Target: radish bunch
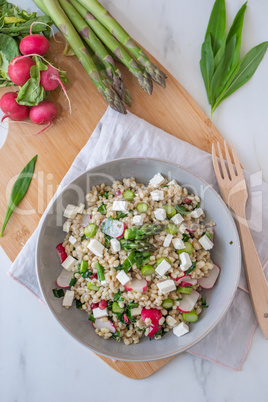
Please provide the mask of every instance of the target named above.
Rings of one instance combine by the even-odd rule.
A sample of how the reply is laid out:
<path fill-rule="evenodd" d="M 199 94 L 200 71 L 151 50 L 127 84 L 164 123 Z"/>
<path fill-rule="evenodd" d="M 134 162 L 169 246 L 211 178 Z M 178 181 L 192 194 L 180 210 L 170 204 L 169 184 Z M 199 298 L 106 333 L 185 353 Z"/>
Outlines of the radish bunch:
<path fill-rule="evenodd" d="M 14 84 L 20 87 L 19 92 L 8 92 L 4 94 L 0 100 L 0 107 L 4 113 L 3 120 L 8 117 L 14 121 L 24 121 L 29 117 L 32 122 L 39 125 L 48 125 L 43 129 L 38 134 L 49 127 L 57 115 L 57 109 L 55 104 L 47 99 L 49 92 L 55 90 L 60 84 L 69 102 L 66 91 L 62 83 L 58 69 L 54 67 L 42 57 L 49 51 L 49 42 L 44 35 L 30 33 L 30 35 L 24 37 L 20 43 L 20 51 L 22 55 L 14 58 L 10 63 L 8 67 L 8 73 L 9 77 Z M 35 92 L 37 94 L 35 99 L 34 97 Z"/>

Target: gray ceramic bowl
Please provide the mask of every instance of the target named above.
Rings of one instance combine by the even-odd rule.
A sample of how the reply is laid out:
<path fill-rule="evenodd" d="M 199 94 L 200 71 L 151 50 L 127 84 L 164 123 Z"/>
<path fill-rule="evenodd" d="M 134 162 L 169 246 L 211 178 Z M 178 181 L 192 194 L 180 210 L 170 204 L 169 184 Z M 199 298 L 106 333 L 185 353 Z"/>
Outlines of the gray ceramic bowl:
<path fill-rule="evenodd" d="M 112 161 L 96 167 L 81 175 L 60 194 L 50 209 L 41 229 L 38 242 L 36 259 L 39 282 L 44 297 L 48 306 L 56 319 L 69 334 L 96 353 L 100 354 L 113 359 L 139 362 L 156 360 L 169 357 L 179 353 L 189 348 L 206 336 L 220 320 L 229 307 L 237 287 L 240 273 L 241 256 L 239 239 L 235 224 L 229 211 L 220 197 L 209 185 L 188 171 L 176 165 L 165 161 L 147 158 L 131 158 Z M 103 183 L 109 184 L 114 180 L 121 180 L 127 177 L 135 177 L 137 181 L 146 184 L 158 171 L 170 179 L 175 179 L 182 185 L 191 189 L 202 197 L 201 207 L 205 210 L 207 223 L 211 220 L 217 222 L 216 231 L 215 246 L 212 252 L 212 258 L 221 268 L 220 276 L 214 288 L 203 293 L 210 307 L 203 311 L 197 323 L 190 325 L 190 332 L 185 336 L 178 338 L 171 331 L 161 340 L 149 342 L 148 338 L 143 338 L 139 344 L 129 346 L 125 346 L 122 341 L 118 343 L 114 340 L 105 340 L 96 335 L 86 313 L 77 309 L 74 304 L 68 311 L 62 305 L 62 299 L 53 298 L 52 289 L 56 286 L 55 281 L 61 271 L 61 266 L 55 248 L 57 244 L 63 241 L 65 235 L 62 229 L 62 215 L 67 204 L 78 204 L 85 201 L 85 196 L 91 186 Z"/>

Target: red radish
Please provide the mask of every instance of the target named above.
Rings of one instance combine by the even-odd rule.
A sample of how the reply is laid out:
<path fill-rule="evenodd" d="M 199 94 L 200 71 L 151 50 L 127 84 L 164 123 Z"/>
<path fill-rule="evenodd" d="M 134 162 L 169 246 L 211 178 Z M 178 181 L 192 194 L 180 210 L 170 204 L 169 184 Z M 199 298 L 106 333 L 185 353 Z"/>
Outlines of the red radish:
<path fill-rule="evenodd" d="M 99 303 L 91 303 L 90 308 L 92 310 L 99 307 Z"/>
<path fill-rule="evenodd" d="M 101 231 L 107 235 L 112 237 L 114 238 L 118 238 L 122 237 L 126 228 L 126 227 L 125 223 L 117 220 L 112 220 L 112 221 L 108 219 L 104 219 L 101 224 Z"/>
<path fill-rule="evenodd" d="M 84 228 L 89 224 L 92 218 L 92 216 L 87 214 L 83 214 L 82 217 L 82 219 L 80 225 L 81 226 Z"/>
<path fill-rule="evenodd" d="M 123 318 L 125 324 L 129 324 L 130 322 L 130 321 L 126 314 L 125 315 L 124 313 Z"/>
<path fill-rule="evenodd" d="M 63 269 L 61 273 L 57 279 L 56 282 L 57 286 L 61 288 L 68 288 L 70 287 L 69 284 L 73 276 L 73 272 L 68 271 L 65 269 Z"/>
<path fill-rule="evenodd" d="M 209 276 L 207 277 L 203 277 L 199 279 L 198 280 L 199 285 L 203 288 L 206 289 L 211 289 L 214 285 L 218 277 L 220 272 L 220 268 L 218 265 L 214 264 L 213 268 L 209 271 Z"/>
<path fill-rule="evenodd" d="M 186 228 L 187 231 L 191 234 L 195 233 L 196 230 L 194 229 Z"/>
<path fill-rule="evenodd" d="M 145 292 L 147 289 L 148 285 L 146 280 L 144 279 L 132 279 L 132 280 L 128 282 L 125 286 L 125 289 L 128 291 Z"/>
<path fill-rule="evenodd" d="M 47 53 L 49 49 L 49 43 L 48 39 L 44 36 L 40 34 L 30 34 L 32 35 L 25 36 L 21 41 L 19 46 L 20 50 L 20 52 L 24 55 L 29 55 L 34 53 L 41 56 Z"/>
<path fill-rule="evenodd" d="M 120 190 L 118 190 L 115 192 L 115 196 L 120 196 L 122 194 Z"/>
<path fill-rule="evenodd" d="M 159 325 L 159 321 L 162 317 L 162 314 L 160 310 L 153 308 L 148 309 L 144 308 L 143 308 L 141 312 L 141 317 L 144 323 L 147 318 L 148 318 L 151 320 L 151 324 L 155 326 L 157 326 Z"/>
<path fill-rule="evenodd" d="M 184 275 L 180 277 L 173 278 L 171 275 L 171 272 L 169 275 L 172 280 L 176 281 L 176 285 L 179 285 L 181 281 L 182 282 L 184 280 L 186 280 L 192 278 L 188 275 Z"/>
<path fill-rule="evenodd" d="M 192 199 L 191 201 L 190 199 L 186 197 L 185 199 L 184 197 L 183 203 L 187 204 L 191 204 L 192 203 Z"/>
<path fill-rule="evenodd" d="M 156 326 L 152 325 L 150 328 L 150 331 L 148 335 L 150 338 L 153 338 L 155 334 L 156 334 L 159 329 L 161 329 L 161 326 Z"/>
<path fill-rule="evenodd" d="M 61 243 L 56 246 L 56 248 L 57 252 L 60 259 L 61 263 L 63 263 L 67 257 L 67 253 L 65 252 L 65 248 L 64 248 L 62 243 Z"/>
<path fill-rule="evenodd" d="M 182 287 L 186 287 L 193 286 L 197 284 L 197 279 L 191 278 L 189 279 L 187 279 L 180 282 L 179 286 Z"/>
<path fill-rule="evenodd" d="M 111 333 L 116 333 L 116 328 L 114 324 L 109 320 L 102 322 L 101 319 L 95 319 L 95 323 L 93 323 L 93 327 L 97 329 L 106 328 L 108 328 Z"/>
<path fill-rule="evenodd" d="M 44 70 L 40 72 L 40 82 L 43 87 L 46 91 L 51 91 L 55 89 L 56 89 L 59 84 L 60 81 L 59 74 L 58 70 L 53 67 L 49 65 L 47 65 L 47 70 Z"/>
<path fill-rule="evenodd" d="M 100 300 L 99 304 L 99 308 L 102 310 L 104 310 L 107 306 L 107 301 L 105 300 Z"/>
<path fill-rule="evenodd" d="M 57 114 L 57 110 L 56 106 L 53 102 L 49 101 L 43 101 L 38 104 L 38 105 L 31 107 L 30 111 L 29 116 L 32 122 L 39 125 L 48 124 L 46 127 L 36 134 L 37 135 L 39 134 L 48 128 L 49 128 L 53 120 L 56 118 Z"/>
<path fill-rule="evenodd" d="M 97 279 L 98 278 L 97 274 L 92 274 L 88 277 L 90 277 L 90 279 Z"/>
<path fill-rule="evenodd" d="M 188 312 L 192 311 L 198 299 L 199 295 L 198 291 L 192 290 L 191 294 L 183 294 L 182 296 L 182 300 L 181 300 L 179 305 L 177 308 L 179 311 L 187 313 Z"/>
<path fill-rule="evenodd" d="M 1 122 L 6 118 L 8 117 L 12 120 L 17 121 L 22 121 L 28 118 L 29 114 L 29 108 L 28 106 L 20 105 L 16 102 L 17 94 L 18 93 L 12 92 L 7 92 L 1 97 L 0 102 L 0 107 L 5 114 L 2 119 Z"/>
<path fill-rule="evenodd" d="M 11 80 L 15 85 L 22 86 L 29 80 L 30 76 L 30 70 L 33 65 L 35 65 L 34 61 L 29 57 L 17 56 L 10 63 L 8 67 L 8 74 Z"/>

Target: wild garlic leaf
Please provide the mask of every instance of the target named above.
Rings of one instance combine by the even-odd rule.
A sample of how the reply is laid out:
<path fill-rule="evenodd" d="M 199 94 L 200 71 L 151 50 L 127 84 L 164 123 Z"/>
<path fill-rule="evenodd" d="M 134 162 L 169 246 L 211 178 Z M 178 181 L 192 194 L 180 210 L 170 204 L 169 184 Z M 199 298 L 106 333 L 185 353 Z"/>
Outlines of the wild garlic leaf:
<path fill-rule="evenodd" d="M 212 76 L 213 76 L 214 67 L 213 54 L 211 40 L 210 36 L 209 39 L 204 42 L 202 46 L 201 54 L 200 67 L 202 75 L 205 85 L 209 103 L 210 104 L 212 105 L 213 103 L 211 95 L 211 88 L 210 90 Z"/>
<path fill-rule="evenodd" d="M 247 82 L 254 74 L 256 70 L 264 56 L 267 50 L 268 46 L 268 40 L 255 47 L 250 50 L 243 58 L 237 67 L 228 81 L 226 85 L 213 107 L 212 110 L 213 112 L 218 107 L 220 103 L 238 89 Z"/>
<path fill-rule="evenodd" d="M 225 39 L 226 14 L 225 4 L 225 0 L 216 0 L 211 13 L 205 37 L 205 41 L 207 41 L 211 34 L 211 39 L 213 55 L 215 56 L 223 43 L 224 43 Z"/>
<path fill-rule="evenodd" d="M 34 172 L 36 162 L 37 158 L 37 154 L 24 168 L 19 175 L 13 186 L 10 197 L 6 213 L 1 230 L 0 237 L 2 237 L 6 226 L 13 212 L 18 205 L 22 200 L 26 194 L 32 179 Z"/>
<path fill-rule="evenodd" d="M 232 66 L 230 67 L 236 67 L 239 62 L 241 45 L 242 29 L 243 29 L 244 15 L 246 10 L 247 4 L 247 2 L 243 4 L 243 5 L 238 12 L 235 17 L 231 27 L 228 33 L 226 41 L 228 43 L 235 35 L 236 39 L 236 47 L 233 55 Z"/>

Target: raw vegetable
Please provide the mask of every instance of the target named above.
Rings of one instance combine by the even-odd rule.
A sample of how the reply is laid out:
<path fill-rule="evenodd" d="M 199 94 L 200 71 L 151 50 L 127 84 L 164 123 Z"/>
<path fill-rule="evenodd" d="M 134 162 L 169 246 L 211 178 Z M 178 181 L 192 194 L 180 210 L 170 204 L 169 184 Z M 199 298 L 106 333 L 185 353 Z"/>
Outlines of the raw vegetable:
<path fill-rule="evenodd" d="M 178 232 L 178 228 L 175 224 L 170 222 L 170 224 L 169 222 L 166 228 L 166 232 L 170 234 L 174 234 L 173 235 L 177 233 Z"/>
<path fill-rule="evenodd" d="M 137 251 L 142 253 L 145 252 L 155 251 L 156 249 L 154 245 L 145 240 L 136 240 L 134 241 L 122 239 L 123 240 L 120 240 L 121 247 L 125 250 L 130 251 Z"/>
<path fill-rule="evenodd" d="M 82 260 L 80 266 L 79 273 L 83 273 L 87 272 L 88 268 L 88 261 L 84 260 Z"/>
<path fill-rule="evenodd" d="M 165 299 L 162 303 L 162 307 L 166 309 L 170 309 L 172 308 L 174 304 L 174 300 L 170 298 Z"/>
<path fill-rule="evenodd" d="M 0 87 L 4 87 L 13 85 L 13 84 L 8 75 L 8 67 L 10 63 L 15 57 L 19 56 L 19 50 L 18 46 L 16 42 L 13 38 L 8 36 L 9 35 L 0 34 Z"/>
<path fill-rule="evenodd" d="M 40 73 L 40 82 L 45 91 L 51 91 L 57 88 L 59 84 L 62 85 L 62 83 L 60 79 L 60 75 L 57 69 L 49 65 L 47 66 L 47 70 L 42 70 Z M 64 88 L 63 88 L 64 90 L 66 89 Z"/>
<path fill-rule="evenodd" d="M 65 269 L 64 268 L 58 277 L 56 281 L 56 285 L 61 288 L 69 288 L 70 286 L 70 282 L 73 276 L 73 272 L 68 271 Z"/>
<path fill-rule="evenodd" d="M 104 269 L 100 264 L 98 261 L 96 264 L 97 272 L 98 280 L 102 282 L 103 281 L 105 281 Z"/>
<path fill-rule="evenodd" d="M 175 208 L 172 206 L 168 205 L 164 205 L 163 207 L 162 205 L 162 210 L 163 208 L 166 212 L 167 217 L 170 218 L 171 218 L 177 213 Z"/>
<path fill-rule="evenodd" d="M 95 236 L 98 230 L 98 226 L 94 224 L 89 224 L 84 230 L 84 235 L 85 233 L 86 237 L 91 238 Z"/>
<path fill-rule="evenodd" d="M 215 263 L 212 269 L 208 271 L 208 277 L 203 277 L 199 279 L 198 280 L 199 285 L 203 288 L 206 289 L 211 289 L 214 285 L 215 284 L 220 272 L 220 267 L 217 265 Z"/>
<path fill-rule="evenodd" d="M 10 63 L 8 67 L 8 74 L 11 80 L 15 85 L 22 86 L 30 79 L 30 73 L 31 67 L 35 65 L 35 62 L 29 57 L 24 57 L 18 56 L 20 57 L 15 57 Z"/>
<path fill-rule="evenodd" d="M 178 310 L 182 312 L 187 312 L 185 313 L 192 311 L 199 297 L 199 293 L 197 291 L 193 290 L 192 290 L 191 294 L 185 294 L 183 295 L 179 305 L 177 308 Z"/>
<path fill-rule="evenodd" d="M 140 239 L 145 239 L 154 235 L 158 234 L 165 229 L 166 226 L 161 224 L 146 224 L 141 227 L 135 226 L 125 230 L 124 237 L 124 239 L 128 240 L 133 239 L 139 240 Z"/>
<path fill-rule="evenodd" d="M 151 275 L 155 273 L 155 270 L 153 266 L 151 265 L 144 265 L 141 269 L 141 273 L 145 276 Z"/>
<path fill-rule="evenodd" d="M 49 48 L 49 43 L 48 39 L 44 36 L 40 34 L 30 34 L 22 39 L 19 46 L 20 51 L 23 55 L 27 55 L 36 54 L 43 56 L 44 55 L 48 52 Z"/>
<path fill-rule="evenodd" d="M 125 229 L 126 226 L 125 223 L 120 221 L 108 218 L 109 219 L 104 219 L 101 225 L 101 231 L 112 238 L 118 238 L 123 236 Z"/>
<path fill-rule="evenodd" d="M 187 322 L 196 322 L 198 320 L 198 316 L 196 312 L 197 311 L 192 311 L 188 313 L 183 313 L 182 316 L 183 316 L 183 320 Z"/>
<path fill-rule="evenodd" d="M 112 322 L 108 319 L 108 320 L 104 322 L 99 318 L 98 319 L 94 319 L 93 325 L 95 329 L 108 328 L 110 333 L 116 333 L 116 328 Z"/>
<path fill-rule="evenodd" d="M 38 133 L 38 134 L 46 129 L 51 125 L 53 120 L 56 118 L 57 114 L 57 110 L 56 106 L 53 102 L 49 101 L 41 101 L 37 106 L 33 106 L 30 110 L 29 116 L 32 122 L 39 125 L 48 124 L 43 130 Z"/>
<path fill-rule="evenodd" d="M 5 114 L 2 118 L 1 123 L 5 118 L 9 117 L 11 120 L 16 121 L 23 121 L 28 118 L 29 114 L 29 107 L 27 106 L 19 105 L 16 100 L 17 96 L 17 93 L 12 92 L 8 92 L 4 94 L 0 100 L 0 107 Z"/>
<path fill-rule="evenodd" d="M 64 297 L 64 293 L 63 289 L 59 289 L 56 288 L 52 289 L 52 290 L 54 297 L 59 298 Z"/>
<path fill-rule="evenodd" d="M 63 263 L 67 257 L 67 254 L 64 247 L 62 243 L 61 243 L 56 246 L 56 250 L 60 259 L 60 262 Z"/>
<path fill-rule="evenodd" d="M 99 212 L 103 215 L 106 215 L 107 211 L 106 205 L 104 204 L 103 204 L 99 206 L 97 210 Z"/>
<path fill-rule="evenodd" d="M 126 190 L 123 194 L 123 197 L 128 201 L 132 201 L 135 196 L 134 192 L 130 190 Z"/>
<path fill-rule="evenodd" d="M 101 288 L 99 286 L 92 284 L 94 283 L 88 282 L 87 287 L 89 290 L 97 291 Z"/>
<path fill-rule="evenodd" d="M 171 263 L 171 261 L 166 257 L 162 257 L 158 258 L 156 262 L 157 266 L 164 260 L 168 262 L 170 265 Z"/>
<path fill-rule="evenodd" d="M 244 17 L 247 2 L 240 8 L 227 35 L 225 35 L 226 15 L 225 4 L 225 0 L 216 0 L 213 7 L 202 48 L 201 53 L 200 67 L 206 89 L 208 100 L 211 107 L 211 120 L 214 112 L 221 102 L 229 96 L 244 84 L 252 77 L 265 54 L 268 47 L 268 41 L 264 42 L 253 48 L 239 61 L 240 57 L 241 40 Z"/>
<path fill-rule="evenodd" d="M 148 204 L 143 202 L 139 203 L 138 202 L 136 209 L 137 207 L 137 211 L 141 213 L 143 213 L 147 211 L 148 209 Z"/>
<path fill-rule="evenodd" d="M 36 162 L 37 158 L 37 154 L 24 168 L 19 175 L 12 189 L 7 209 L 0 234 L 0 237 L 2 237 L 6 226 L 12 214 L 15 209 L 25 196 L 27 192 L 33 176 Z"/>
<path fill-rule="evenodd" d="M 125 285 L 125 289 L 128 291 L 133 291 L 131 290 L 138 292 L 145 292 L 147 289 L 148 285 L 146 280 L 144 279 L 137 279 L 135 278 L 126 283 Z"/>
<path fill-rule="evenodd" d="M 178 286 L 177 288 L 177 292 L 181 293 L 182 294 L 186 294 L 190 295 L 192 291 L 192 288 L 190 287 L 184 287 Z"/>
<path fill-rule="evenodd" d="M 184 252 L 189 253 L 187 254 L 192 255 L 193 251 L 193 247 L 191 243 L 190 242 L 186 242 L 184 243 L 185 247 L 186 248 L 181 249 L 177 249 L 176 251 L 179 255 L 180 254 Z"/>
<path fill-rule="evenodd" d="M 112 307 L 112 311 L 115 313 L 122 313 L 124 311 L 124 307 L 121 308 L 118 303 L 119 302 L 113 302 Z"/>

